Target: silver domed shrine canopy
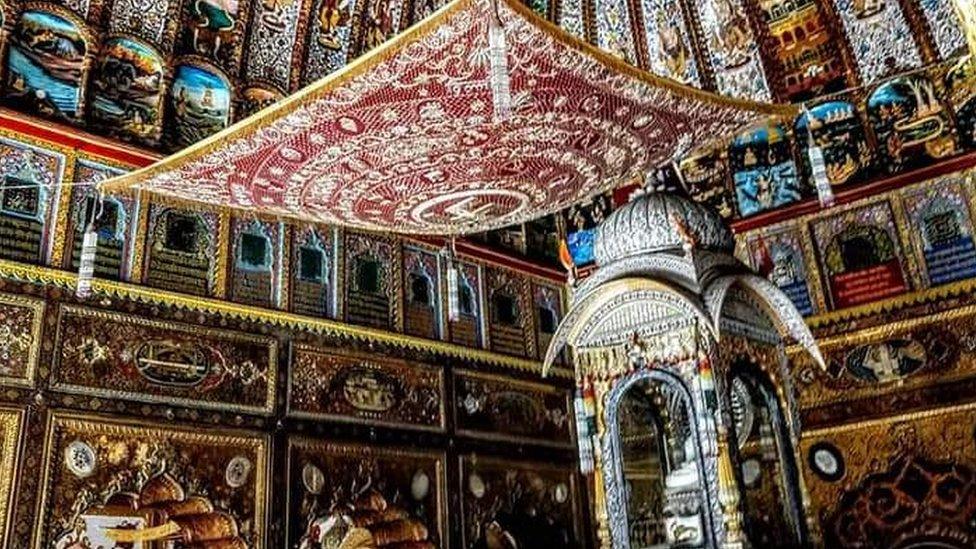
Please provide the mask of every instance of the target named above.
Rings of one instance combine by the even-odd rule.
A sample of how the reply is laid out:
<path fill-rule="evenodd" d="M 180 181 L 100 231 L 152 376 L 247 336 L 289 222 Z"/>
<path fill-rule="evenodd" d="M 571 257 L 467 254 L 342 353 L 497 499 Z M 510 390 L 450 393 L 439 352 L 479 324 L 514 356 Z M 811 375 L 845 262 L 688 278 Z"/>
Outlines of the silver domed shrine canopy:
<path fill-rule="evenodd" d="M 731 134 L 772 114 L 792 114 L 792 107 L 752 103 L 721 97 L 646 73 L 573 37 L 540 18 L 515 0 L 455 0 L 427 19 L 335 73 L 292 96 L 156 164 L 102 184 L 106 194 L 141 191 L 159 198 L 357 228 L 403 233 L 457 235 L 506 226 L 557 211 L 594 194 L 636 180 L 693 144 Z M 503 60 L 511 114 L 499 118 L 495 49 L 489 47 L 489 26 L 504 31 Z"/>

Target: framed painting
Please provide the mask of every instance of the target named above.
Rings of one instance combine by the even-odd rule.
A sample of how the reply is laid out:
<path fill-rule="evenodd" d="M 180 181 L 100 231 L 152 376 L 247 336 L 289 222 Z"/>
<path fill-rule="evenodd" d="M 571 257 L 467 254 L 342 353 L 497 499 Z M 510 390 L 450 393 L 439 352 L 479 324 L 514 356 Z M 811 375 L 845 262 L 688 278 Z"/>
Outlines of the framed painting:
<path fill-rule="evenodd" d="M 0 384 L 12 385 L 33 387 L 41 341 L 42 322 L 46 306 L 44 300 L 23 295 L 0 293 Z"/>
<path fill-rule="evenodd" d="M 449 547 L 446 507 L 445 457 L 443 453 L 414 451 L 404 449 L 329 442 L 304 438 L 291 438 L 288 444 L 288 547 L 382 547 L 391 546 L 430 549 Z"/>
<path fill-rule="evenodd" d="M 443 369 L 429 365 L 371 355 L 355 355 L 325 348 L 296 344 L 292 346 L 291 374 L 289 384 L 288 413 L 293 417 L 440 431 L 445 429 Z"/>
<path fill-rule="evenodd" d="M 42 472 L 43 480 L 33 545 L 37 549 L 52 547 L 118 547 L 121 542 L 133 547 L 147 547 L 177 541 L 211 547 L 266 547 L 268 435 L 225 429 L 218 430 L 184 426 L 160 427 L 155 425 L 104 419 L 97 416 L 52 412 L 48 421 Z"/>

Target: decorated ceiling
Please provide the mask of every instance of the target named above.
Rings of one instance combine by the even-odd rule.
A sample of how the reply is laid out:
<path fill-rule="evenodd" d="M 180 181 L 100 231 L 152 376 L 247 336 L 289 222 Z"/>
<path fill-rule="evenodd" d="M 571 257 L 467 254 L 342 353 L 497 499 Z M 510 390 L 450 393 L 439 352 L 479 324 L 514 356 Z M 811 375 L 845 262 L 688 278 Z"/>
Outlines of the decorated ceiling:
<path fill-rule="evenodd" d="M 502 53 L 511 100 L 511 116 L 500 115 L 487 35 L 494 8 L 487 0 L 456 0 L 431 17 L 338 72 L 217 135 L 145 169 L 118 178 L 101 186 L 107 194 L 136 189 L 167 198 L 367 229 L 430 234 L 465 234 L 537 218 L 583 200 L 586 196 L 633 181 L 697 143 L 752 125 L 770 114 L 793 112 L 788 108 L 719 97 L 635 69 L 546 24 L 522 4 L 501 2 L 495 8 L 508 44 Z"/>
<path fill-rule="evenodd" d="M 443 0 L 82 0 L 14 1 L 3 4 L 2 94 L 5 105 L 85 127 L 93 132 L 168 151 L 179 150 L 334 72 L 434 12 Z M 791 102 L 851 87 L 871 85 L 898 73 L 948 59 L 962 52 L 965 43 L 948 0 L 527 0 L 529 8 L 573 35 L 651 73 L 730 96 L 761 101 Z"/>

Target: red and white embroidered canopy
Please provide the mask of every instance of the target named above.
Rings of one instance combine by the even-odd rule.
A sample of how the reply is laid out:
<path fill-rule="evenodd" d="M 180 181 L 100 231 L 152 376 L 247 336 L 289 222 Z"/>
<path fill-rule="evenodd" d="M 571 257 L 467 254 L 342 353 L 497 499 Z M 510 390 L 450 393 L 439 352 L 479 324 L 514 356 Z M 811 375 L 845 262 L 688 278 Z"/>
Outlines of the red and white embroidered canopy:
<path fill-rule="evenodd" d="M 456 0 L 422 22 L 346 67 L 283 101 L 161 162 L 102 184 L 106 194 L 138 189 L 158 196 L 303 220 L 400 233 L 456 235 L 496 228 L 540 217 L 639 177 L 673 157 L 680 148 L 732 133 L 786 107 L 751 103 L 715 96 L 644 72 L 578 40 L 536 16 L 516 0 L 498 0 L 498 11 L 505 31 L 513 113 L 501 123 L 493 123 L 488 48 L 489 0 Z"/>

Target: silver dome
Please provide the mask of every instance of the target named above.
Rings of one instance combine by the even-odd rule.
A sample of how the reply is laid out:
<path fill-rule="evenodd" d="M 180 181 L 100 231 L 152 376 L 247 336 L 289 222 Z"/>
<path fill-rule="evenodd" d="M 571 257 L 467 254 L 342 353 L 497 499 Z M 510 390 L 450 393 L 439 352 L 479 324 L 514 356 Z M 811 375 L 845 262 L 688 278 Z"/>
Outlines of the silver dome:
<path fill-rule="evenodd" d="M 596 230 L 594 250 L 597 265 L 606 265 L 614 261 L 641 254 L 649 254 L 670 250 L 679 250 L 685 245 L 681 230 L 674 221 L 682 223 L 695 242 L 695 248 L 730 253 L 734 250 L 734 241 L 731 233 L 718 214 L 710 209 L 687 198 L 671 193 L 649 192 L 640 196 L 613 212 Z"/>

